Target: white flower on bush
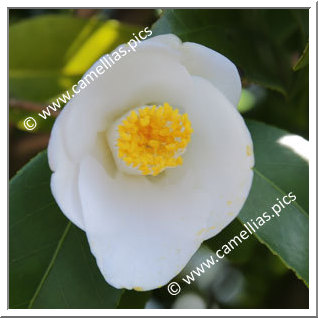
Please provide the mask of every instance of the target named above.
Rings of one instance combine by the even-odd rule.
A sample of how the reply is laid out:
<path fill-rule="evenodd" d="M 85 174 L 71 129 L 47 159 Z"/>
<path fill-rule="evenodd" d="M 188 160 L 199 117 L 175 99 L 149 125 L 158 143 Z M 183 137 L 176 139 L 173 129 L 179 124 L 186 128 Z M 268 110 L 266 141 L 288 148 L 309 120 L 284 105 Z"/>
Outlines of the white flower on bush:
<path fill-rule="evenodd" d="M 54 124 L 48 149 L 49 164 L 53 172 L 51 180 L 52 192 L 60 208 L 68 218 L 86 233 L 91 250 L 106 281 L 114 287 L 141 290 L 150 290 L 164 285 L 181 271 L 203 241 L 216 235 L 237 216 L 245 201 L 251 187 L 254 159 L 250 134 L 242 118 L 236 109 L 241 93 L 240 77 L 234 64 L 217 52 L 196 43 L 183 43 L 175 36 L 170 34 L 151 38 L 139 44 L 137 51 L 126 55 L 67 104 Z M 86 74 L 100 65 L 99 60 Z"/>

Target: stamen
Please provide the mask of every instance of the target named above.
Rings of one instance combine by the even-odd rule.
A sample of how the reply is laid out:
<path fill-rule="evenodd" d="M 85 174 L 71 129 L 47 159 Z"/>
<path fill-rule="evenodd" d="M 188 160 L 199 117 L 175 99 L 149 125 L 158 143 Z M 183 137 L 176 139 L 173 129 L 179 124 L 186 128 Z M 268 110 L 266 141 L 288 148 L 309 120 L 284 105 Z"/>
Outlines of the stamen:
<path fill-rule="evenodd" d="M 131 111 L 129 115 L 122 121 L 118 127 L 118 138 L 117 142 L 118 152 L 118 157 L 122 159 L 126 165 L 136 168 L 144 175 L 157 175 L 165 169 L 182 165 L 182 155 L 191 139 L 191 135 L 193 131 L 187 114 L 179 114 L 178 109 L 173 109 L 167 102 L 162 106 L 155 106 L 157 105 L 143 107 L 135 111 Z"/>

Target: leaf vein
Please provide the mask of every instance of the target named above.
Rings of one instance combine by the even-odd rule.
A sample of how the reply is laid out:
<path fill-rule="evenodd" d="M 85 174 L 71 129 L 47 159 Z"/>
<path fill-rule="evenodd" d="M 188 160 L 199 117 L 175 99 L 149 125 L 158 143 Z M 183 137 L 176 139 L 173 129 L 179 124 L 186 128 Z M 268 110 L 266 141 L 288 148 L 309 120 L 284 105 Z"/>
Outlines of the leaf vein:
<path fill-rule="evenodd" d="M 267 182 L 274 188 L 279 192 L 283 194 L 286 194 L 283 190 L 278 187 L 275 183 L 270 180 L 258 170 L 254 167 L 253 169 L 255 173 L 256 173 L 263 179 Z M 298 208 L 308 219 L 309 217 L 305 210 L 295 201 L 291 203 L 291 204 Z"/>
<path fill-rule="evenodd" d="M 28 308 L 31 309 L 35 301 L 38 296 L 41 289 L 49 274 L 50 270 L 51 270 L 60 251 L 66 237 L 70 229 L 72 223 L 69 221 L 67 224 L 65 229 L 59 241 L 55 251 L 49 264 L 37 288 L 33 296 L 30 301 Z"/>

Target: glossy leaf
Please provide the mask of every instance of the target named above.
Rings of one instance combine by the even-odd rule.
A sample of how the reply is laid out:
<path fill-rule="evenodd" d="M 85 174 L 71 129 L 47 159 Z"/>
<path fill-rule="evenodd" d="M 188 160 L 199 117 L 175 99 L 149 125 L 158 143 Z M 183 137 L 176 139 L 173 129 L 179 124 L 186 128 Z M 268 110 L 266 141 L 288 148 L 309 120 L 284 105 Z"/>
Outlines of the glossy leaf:
<path fill-rule="evenodd" d="M 309 257 L 308 253 L 309 239 L 308 196 L 309 179 L 308 174 L 308 161 L 306 160 L 305 141 L 298 136 L 290 134 L 283 130 L 250 120 L 248 126 L 253 139 L 255 155 L 254 179 L 250 194 L 238 218 L 243 223 L 250 222 L 250 224 L 265 212 L 269 214 L 271 219 L 261 226 L 254 235 L 274 253 L 279 256 L 286 266 L 294 271 L 298 277 L 302 279 L 308 284 L 309 276 Z M 283 197 L 291 192 L 296 196 L 296 200 L 287 205 L 283 203 Z M 283 205 L 280 212 L 278 206 L 271 208 L 277 203 L 279 207 L 279 200 Z M 274 211 L 278 212 L 279 216 Z"/>
<path fill-rule="evenodd" d="M 51 194 L 49 183 L 51 173 L 48 166 L 46 152 L 43 152 L 30 161 L 10 182 L 10 211 L 9 244 L 9 262 L 10 266 L 9 285 L 9 308 L 116 308 L 123 291 L 113 288 L 107 284 L 98 269 L 94 258 L 91 253 L 84 233 L 69 222 L 58 208 Z"/>

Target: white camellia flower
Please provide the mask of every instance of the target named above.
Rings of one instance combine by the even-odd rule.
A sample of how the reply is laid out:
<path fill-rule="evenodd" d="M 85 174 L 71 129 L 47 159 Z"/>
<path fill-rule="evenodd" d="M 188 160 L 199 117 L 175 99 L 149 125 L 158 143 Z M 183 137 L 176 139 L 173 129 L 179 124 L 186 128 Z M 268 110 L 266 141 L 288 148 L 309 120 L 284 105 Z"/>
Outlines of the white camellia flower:
<path fill-rule="evenodd" d="M 252 183 L 254 159 L 251 136 L 241 116 L 236 108 L 241 94 L 241 84 L 238 72 L 233 63 L 219 53 L 196 43 L 182 43 L 178 37 L 169 34 L 154 37 L 140 43 L 136 51 L 128 54 L 77 95 L 66 105 L 54 124 L 48 149 L 49 165 L 53 172 L 51 180 L 52 192 L 60 208 L 68 218 L 86 233 L 91 250 L 106 281 L 114 287 L 141 290 L 150 290 L 163 286 L 181 271 L 203 241 L 216 235 L 237 216 L 247 197 Z M 91 67 L 87 74 L 101 64 L 100 60 Z"/>

